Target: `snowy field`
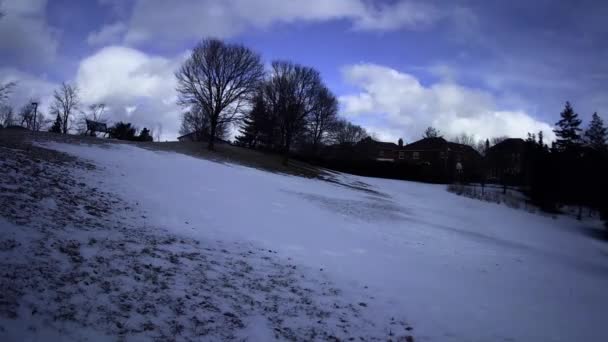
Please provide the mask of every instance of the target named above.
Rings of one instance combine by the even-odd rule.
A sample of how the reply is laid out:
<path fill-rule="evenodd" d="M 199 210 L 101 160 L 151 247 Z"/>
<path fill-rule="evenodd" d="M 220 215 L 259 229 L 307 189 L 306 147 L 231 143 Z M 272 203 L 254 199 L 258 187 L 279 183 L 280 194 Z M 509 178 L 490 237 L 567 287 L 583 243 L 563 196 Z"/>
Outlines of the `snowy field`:
<path fill-rule="evenodd" d="M 343 339 L 441 341 L 608 341 L 608 244 L 587 234 L 588 225 L 568 218 L 553 218 L 448 194 L 444 186 L 334 174 L 333 182 L 276 174 L 236 165 L 218 163 L 169 152 L 150 151 L 127 145 L 77 145 L 46 142 L 37 146 L 64 152 L 94 166 L 72 169 L 77 181 L 106 195 L 98 203 L 107 203 L 109 197 L 130 210 L 121 211 L 120 222 L 128 222 L 110 248 L 98 246 L 107 236 L 65 245 L 59 250 L 85 264 L 89 255 L 103 255 L 126 280 L 115 286 L 141 292 L 140 300 L 156 299 L 156 303 L 180 303 L 189 311 L 195 289 L 216 296 L 206 299 L 209 307 L 195 309 L 216 313 L 205 326 L 205 334 L 198 334 L 192 318 L 147 322 L 161 327 L 160 335 L 146 335 L 144 322 L 137 322 L 144 330 L 125 331 L 122 326 L 132 324 L 128 315 L 109 330 L 128 340 L 132 337 L 195 340 L 202 335 L 214 339 L 284 340 L 289 339 Z M 142 267 L 162 267 L 171 276 L 170 291 L 182 291 L 182 298 L 163 298 L 163 292 L 148 293 L 133 280 L 135 261 Z M 46 323 L 41 321 L 34 330 L 18 317 L 24 317 L 19 305 L 26 299 L 33 303 L 42 299 L 25 294 L 13 304 L 17 319 L 1 319 L 3 340 L 25 337 L 40 341 Z M 73 333 L 74 326 L 62 325 L 59 333 L 71 331 L 73 339 L 105 339 L 98 329 L 104 310 L 97 310 L 97 320 L 78 312 L 95 332 Z M 0 225 L 5 225 L 3 241 L 28 242 L 23 229 L 0 218 Z M 90 215 L 83 213 L 82 218 L 70 221 L 65 236 L 77 236 Z M 17 258 L 18 249 L 0 245 L 3 258 Z M 148 245 L 136 255 L 126 250 L 125 244 Z M 160 305 L 158 317 L 171 317 L 176 313 Z M 164 263 L 145 266 L 148 253 Z M 97 305 L 92 294 L 79 305 Z M 103 218 L 111 223 L 116 217 Z M 75 256 L 69 251 L 80 250 Z"/>

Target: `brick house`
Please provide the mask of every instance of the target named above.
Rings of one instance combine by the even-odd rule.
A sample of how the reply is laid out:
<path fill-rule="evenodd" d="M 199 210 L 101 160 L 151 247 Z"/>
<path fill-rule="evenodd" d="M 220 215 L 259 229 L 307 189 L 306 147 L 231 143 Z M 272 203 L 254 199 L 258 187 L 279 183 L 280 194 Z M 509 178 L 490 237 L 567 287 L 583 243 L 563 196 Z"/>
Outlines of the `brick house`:
<path fill-rule="evenodd" d="M 358 142 L 354 147 L 358 154 L 358 157 L 363 159 L 380 161 L 389 162 L 394 162 L 396 158 L 396 153 L 399 148 L 397 144 L 394 143 L 377 141 L 370 137 L 368 137 Z"/>
<path fill-rule="evenodd" d="M 528 147 L 525 141 L 519 138 L 509 138 L 491 147 L 486 153 L 485 163 L 486 175 L 487 180 L 493 182 L 498 182 L 502 184 L 519 185 L 524 184 L 526 180 L 526 169 L 525 165 L 527 158 Z"/>
<path fill-rule="evenodd" d="M 428 167 L 429 171 L 445 179 L 455 179 L 462 175 L 465 178 L 470 178 L 478 176 L 480 172 L 482 161 L 482 156 L 474 149 L 471 146 L 450 142 L 441 137 L 434 138 L 425 138 L 409 144 L 396 151 L 395 156 L 395 161 L 416 165 Z"/>

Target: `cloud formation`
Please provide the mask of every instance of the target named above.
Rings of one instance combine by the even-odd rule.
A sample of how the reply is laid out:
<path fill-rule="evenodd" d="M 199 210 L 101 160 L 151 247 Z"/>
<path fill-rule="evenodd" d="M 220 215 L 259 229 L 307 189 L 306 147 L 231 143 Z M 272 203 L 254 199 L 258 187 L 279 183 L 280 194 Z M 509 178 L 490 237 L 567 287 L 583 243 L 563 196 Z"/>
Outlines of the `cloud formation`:
<path fill-rule="evenodd" d="M 471 134 L 479 139 L 483 139 L 505 135 L 513 137 L 526 137 L 528 132 L 543 131 L 548 140 L 553 140 L 552 127 L 546 123 L 535 119 L 522 110 L 498 108 L 496 98 L 488 91 L 464 87 L 447 79 L 428 86 L 423 85 L 415 76 L 386 67 L 373 64 L 358 64 L 349 66 L 343 69 L 343 75 L 346 82 L 360 89 L 359 93 L 340 96 L 343 114 L 364 123 L 371 118 L 372 122 L 368 128 L 380 136 L 392 140 L 402 137 L 409 141 L 418 140 L 426 127 L 433 126 L 439 129 L 448 137 L 453 137 L 463 133 Z M 382 118 L 383 125 L 378 125 L 378 118 Z"/>
<path fill-rule="evenodd" d="M 53 62 L 56 57 L 58 46 L 58 31 L 47 24 L 45 12 L 47 4 L 47 0 L 3 0 L 1 3 L 1 8 L 5 15 L 0 21 L 0 39 L 1 45 L 0 54 L 0 58 L 5 61 L 13 61 L 13 66 L 28 66 L 33 64 L 33 63 L 47 65 Z"/>
<path fill-rule="evenodd" d="M 81 61 L 75 80 L 85 105 L 97 103 L 105 103 L 108 109 L 107 117 L 111 122 L 122 121 L 134 122 L 139 128 L 146 127 L 157 130 L 162 126 L 163 134 L 163 139 L 174 139 L 178 134 L 180 109 L 176 104 L 175 81 L 174 72 L 185 57 L 179 56 L 172 59 L 147 54 L 135 49 L 118 46 L 109 46 L 98 51 Z"/>
<path fill-rule="evenodd" d="M 378 30 L 415 29 L 428 26 L 443 17 L 445 13 L 433 6 L 422 2 L 406 0 L 384 3 L 361 0 L 310 0 L 306 1 L 292 0 L 179 0 L 175 1 L 153 0 L 137 0 L 134 5 L 131 16 L 125 25 L 129 28 L 125 34 L 125 42 L 131 44 L 140 44 L 153 39 L 160 44 L 175 44 L 177 40 L 198 39 L 202 36 L 212 36 L 222 38 L 231 37 L 250 29 L 265 29 L 276 23 L 315 22 L 342 20 L 349 21 L 355 30 Z M 116 29 L 116 22 L 93 35 L 100 35 Z"/>

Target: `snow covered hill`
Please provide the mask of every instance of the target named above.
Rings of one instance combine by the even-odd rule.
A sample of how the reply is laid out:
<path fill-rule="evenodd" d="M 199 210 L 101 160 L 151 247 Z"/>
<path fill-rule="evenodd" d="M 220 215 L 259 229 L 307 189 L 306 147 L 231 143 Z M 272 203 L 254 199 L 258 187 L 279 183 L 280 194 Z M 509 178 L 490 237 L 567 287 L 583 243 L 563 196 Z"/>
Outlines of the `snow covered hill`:
<path fill-rule="evenodd" d="M 48 161 L 25 163 L 40 170 L 20 177 L 15 159 L 0 160 L 0 165 L 19 183 L 45 176 L 49 187 L 68 171 L 73 179 L 62 194 L 38 196 L 3 185 L 3 196 L 10 191 L 14 203 L 21 195 L 32 197 L 33 216 L 19 217 L 19 208 L 3 212 L 1 246 L 3 291 L 12 290 L 1 302 L 0 340 L 28 338 L 46 340 L 44 334 L 96 339 L 117 335 L 131 339 L 283 339 L 317 340 L 358 338 L 373 340 L 458 341 L 607 341 L 608 331 L 604 328 L 608 310 L 608 245 L 585 234 L 586 224 L 566 218 L 553 218 L 459 197 L 445 191 L 443 186 L 333 174 L 331 182 L 272 173 L 232 164 L 218 163 L 174 153 L 146 150 L 130 145 L 85 145 L 39 142 L 37 148 L 63 152 L 78 159 L 63 163 Z M 43 270 L 54 267 L 42 260 L 63 260 L 55 275 L 44 276 L 73 286 L 29 284 L 25 271 L 36 281 L 44 281 Z M 72 211 L 54 229 L 35 217 L 54 218 L 59 204 Z M 38 249 L 46 253 L 39 258 L 32 254 Z M 65 296 L 54 301 L 48 295 Z M 40 263 L 40 270 L 28 266 Z M 28 307 L 37 307 L 37 315 Z"/>

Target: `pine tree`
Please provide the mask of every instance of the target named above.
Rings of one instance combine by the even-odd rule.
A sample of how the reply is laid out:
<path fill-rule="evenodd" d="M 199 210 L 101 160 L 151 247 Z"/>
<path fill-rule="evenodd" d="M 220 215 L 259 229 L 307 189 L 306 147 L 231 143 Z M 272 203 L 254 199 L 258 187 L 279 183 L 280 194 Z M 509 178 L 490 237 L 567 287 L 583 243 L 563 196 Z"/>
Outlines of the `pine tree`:
<path fill-rule="evenodd" d="M 153 137 L 151 136 L 150 131 L 146 128 L 144 127 L 140 133 L 138 137 L 138 140 L 144 142 L 149 142 L 153 141 Z"/>
<path fill-rule="evenodd" d="M 56 133 L 61 133 L 62 121 L 60 114 L 58 112 L 56 119 L 53 124 L 49 132 Z"/>
<path fill-rule="evenodd" d="M 581 131 L 580 127 L 581 121 L 578 116 L 574 111 L 570 103 L 567 101 L 564 110 L 560 113 L 561 119 L 556 124 L 557 127 L 554 131 L 557 137 L 556 142 L 556 146 L 558 150 L 563 151 L 581 145 Z"/>
<path fill-rule="evenodd" d="M 594 113 L 591 121 L 588 128 L 584 133 L 585 137 L 585 141 L 588 146 L 594 149 L 599 150 L 606 150 L 606 141 L 608 133 L 606 128 L 602 120 L 597 113 Z"/>
<path fill-rule="evenodd" d="M 256 125 L 250 114 L 243 120 L 243 125 L 239 131 L 240 135 L 236 137 L 236 143 L 241 146 L 244 146 L 252 148 L 255 147 L 256 143 L 257 130 Z"/>

